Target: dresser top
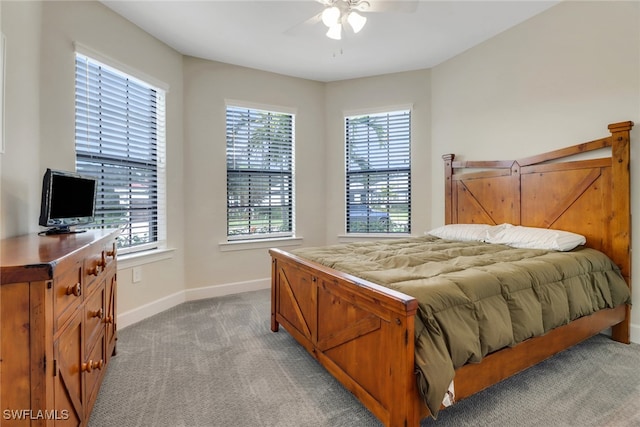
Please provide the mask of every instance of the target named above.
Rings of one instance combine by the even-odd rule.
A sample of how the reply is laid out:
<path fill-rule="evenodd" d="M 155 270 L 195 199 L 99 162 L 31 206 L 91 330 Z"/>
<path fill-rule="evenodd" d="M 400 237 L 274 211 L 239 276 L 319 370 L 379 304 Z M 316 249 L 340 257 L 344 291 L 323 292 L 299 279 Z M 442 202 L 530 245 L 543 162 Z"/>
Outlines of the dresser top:
<path fill-rule="evenodd" d="M 31 269 L 35 275 L 36 270 L 48 271 L 50 276 L 54 267 L 65 258 L 100 240 L 116 236 L 121 231 L 117 229 L 106 229 L 104 230 L 89 230 L 80 233 L 49 235 L 28 234 L 0 240 L 0 283 L 7 283 L 8 277 L 18 269 L 23 271 Z"/>

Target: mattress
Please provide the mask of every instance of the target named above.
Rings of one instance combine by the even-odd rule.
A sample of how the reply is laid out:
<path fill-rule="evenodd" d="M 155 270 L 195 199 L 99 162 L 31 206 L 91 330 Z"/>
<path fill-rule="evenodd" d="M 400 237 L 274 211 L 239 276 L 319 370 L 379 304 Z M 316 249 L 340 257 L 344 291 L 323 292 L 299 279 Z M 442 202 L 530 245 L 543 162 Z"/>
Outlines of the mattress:
<path fill-rule="evenodd" d="M 582 247 L 566 252 L 531 249 L 516 249 L 505 245 L 444 240 L 431 236 L 296 249 L 291 252 L 301 257 L 417 298 L 418 308 L 415 324 L 415 353 L 418 387 L 431 413 L 436 417 L 457 368 L 467 363 L 479 362 L 488 353 L 513 345 L 601 309 L 630 303 L 630 292 L 617 266 L 602 252 Z"/>

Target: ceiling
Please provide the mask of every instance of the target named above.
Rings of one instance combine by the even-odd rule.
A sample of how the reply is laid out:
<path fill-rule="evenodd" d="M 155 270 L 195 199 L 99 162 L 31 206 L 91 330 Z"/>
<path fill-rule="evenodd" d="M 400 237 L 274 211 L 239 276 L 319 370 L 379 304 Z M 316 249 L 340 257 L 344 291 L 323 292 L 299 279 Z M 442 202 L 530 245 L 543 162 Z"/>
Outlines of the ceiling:
<path fill-rule="evenodd" d="M 451 0 L 440 1 L 368 0 L 373 8 L 398 9 L 415 9 L 411 12 L 390 11 L 361 13 L 369 19 L 363 30 L 357 34 L 345 30 L 341 41 L 331 40 L 325 36 L 326 28 L 320 21 L 310 25 L 307 21 L 320 13 L 325 6 L 314 0 L 271 1 L 267 0 L 239 0 L 229 1 L 213 0 L 183 1 L 153 0 L 101 0 L 105 5 L 155 37 L 183 54 L 297 77 L 326 82 L 428 68 L 435 66 L 557 4 L 558 0 L 467 1 Z"/>

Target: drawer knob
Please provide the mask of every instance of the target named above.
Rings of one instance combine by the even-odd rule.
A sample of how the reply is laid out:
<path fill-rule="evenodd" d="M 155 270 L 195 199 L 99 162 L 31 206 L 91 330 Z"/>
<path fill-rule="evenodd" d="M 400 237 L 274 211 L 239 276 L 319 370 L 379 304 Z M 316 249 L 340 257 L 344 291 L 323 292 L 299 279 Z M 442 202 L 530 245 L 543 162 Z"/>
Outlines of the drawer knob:
<path fill-rule="evenodd" d="M 82 364 L 82 371 L 88 372 L 89 374 L 92 370 L 96 369 L 101 370 L 104 365 L 104 361 L 102 359 L 98 361 L 89 360 L 88 362 Z"/>
<path fill-rule="evenodd" d="M 101 263 L 99 263 L 89 270 L 89 275 L 97 276 L 100 274 L 102 266 Z"/>
<path fill-rule="evenodd" d="M 104 315 L 103 310 L 101 307 L 100 309 L 94 312 L 92 317 L 93 317 L 97 318 L 102 319 Z"/>
<path fill-rule="evenodd" d="M 106 252 L 107 257 L 113 257 L 111 258 L 115 257 L 115 252 L 116 254 L 115 250 L 110 250 Z"/>
<path fill-rule="evenodd" d="M 72 286 L 68 286 L 66 292 L 67 295 L 73 295 L 77 297 L 79 297 L 81 294 L 81 285 L 80 283 L 76 283 L 76 284 Z"/>
<path fill-rule="evenodd" d="M 104 323 L 108 324 L 112 324 L 113 322 L 113 316 L 106 316 L 103 321 L 104 321 Z"/>

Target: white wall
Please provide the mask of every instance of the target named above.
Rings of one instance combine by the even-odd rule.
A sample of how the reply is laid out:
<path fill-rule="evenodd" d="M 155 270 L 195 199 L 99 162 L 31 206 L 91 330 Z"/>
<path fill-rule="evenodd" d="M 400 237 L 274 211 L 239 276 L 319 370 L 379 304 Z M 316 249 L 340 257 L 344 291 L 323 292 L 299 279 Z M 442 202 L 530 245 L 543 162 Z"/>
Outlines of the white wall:
<path fill-rule="evenodd" d="M 118 312 L 123 312 L 183 290 L 184 284 L 183 190 L 182 55 L 157 40 L 97 2 L 2 2 L 2 29 L 6 36 L 7 49 L 6 62 L 5 134 L 6 152 L 0 155 L 2 166 L 0 225 L 3 237 L 38 231 L 38 220 L 42 177 L 45 167 L 74 170 L 75 166 L 74 135 L 74 42 L 79 42 L 105 56 L 165 83 L 170 87 L 167 97 L 168 242 L 175 250 L 170 259 L 141 266 L 143 281 L 132 286 L 130 268 L 119 268 Z"/>
<path fill-rule="evenodd" d="M 38 2 L 2 2 L 2 30 L 6 37 L 4 136 L 5 153 L 0 155 L 1 169 L 0 224 L 0 236 L 5 237 L 31 232 L 37 230 L 39 212 L 41 185 L 39 144 L 40 140 L 40 84 L 39 80 L 41 60 L 40 56 L 42 4 Z"/>
<path fill-rule="evenodd" d="M 236 245 L 244 249 L 234 250 L 219 244 L 226 242 L 226 165 L 225 100 L 235 100 L 278 111 L 295 111 L 295 195 L 296 235 L 302 237 L 305 245 L 320 245 L 324 243 L 325 218 L 324 214 L 325 174 L 324 87 L 322 83 L 279 75 L 247 68 L 188 57 L 184 57 L 185 108 L 184 112 L 185 134 L 185 185 L 186 287 L 195 289 L 209 286 L 230 285 L 228 291 L 245 289 L 259 280 L 258 286 L 268 286 L 272 265 L 266 248 L 280 244 L 271 242 L 254 249 L 247 249 L 247 245 Z"/>
<path fill-rule="evenodd" d="M 429 168 L 423 166 L 431 164 L 430 137 L 431 124 L 430 79 L 430 70 L 413 71 L 330 83 L 326 84 L 326 146 L 326 168 L 324 172 L 326 183 L 326 244 L 332 244 L 344 240 L 338 236 L 345 236 L 345 152 L 344 119 L 345 115 L 369 109 L 384 109 L 399 106 L 412 105 L 411 125 L 412 129 L 411 141 L 412 173 L 412 234 L 420 235 L 430 228 L 431 220 L 431 174 Z"/>
<path fill-rule="evenodd" d="M 119 268 L 118 312 L 122 313 L 154 300 L 182 291 L 184 286 L 183 179 L 183 130 L 182 55 L 167 46 L 97 2 L 57 2 L 43 2 L 43 31 L 41 55 L 43 66 L 41 70 L 41 136 L 40 140 L 41 172 L 47 167 L 73 170 L 75 166 L 74 131 L 74 90 L 75 80 L 74 41 L 119 64 L 123 64 L 130 72 L 164 83 L 169 87 L 166 97 L 167 119 L 167 218 L 168 246 L 175 249 L 172 258 L 140 266 L 143 281 L 133 284 L 131 268 Z"/>
<path fill-rule="evenodd" d="M 563 3 L 432 69 L 432 118 L 433 226 L 442 224 L 444 216 L 442 153 L 456 153 L 473 160 L 519 158 L 586 141 L 608 136 L 607 124 L 630 120 L 637 124 L 632 133 L 632 172 L 632 197 L 633 227 L 639 231 L 640 205 L 640 163 L 640 61 L 640 2 L 578 2 L 571 1 Z M 633 340 L 640 343 L 640 310 L 632 309 Z M 639 253 L 634 253 L 632 271 L 640 271 Z M 634 307 L 640 307 L 640 292 L 635 292 Z M 640 239 L 640 233 L 635 233 L 633 240 L 636 247 Z"/>
<path fill-rule="evenodd" d="M 414 198 L 412 209 L 414 232 L 420 234 L 430 225 L 430 171 L 418 165 L 430 163 L 429 134 L 429 69 L 327 84 L 289 77 L 237 66 L 189 57 L 184 57 L 185 133 L 185 201 L 186 288 L 189 295 L 209 296 L 270 285 L 270 262 L 267 247 L 282 245 L 272 242 L 263 244 L 258 248 L 231 250 L 228 245 L 220 245 L 226 241 L 226 165 L 225 100 L 235 100 L 256 105 L 296 111 L 295 148 L 296 236 L 301 237 L 303 246 L 315 246 L 335 242 L 344 231 L 344 113 L 373 107 L 378 108 L 412 104 L 413 145 L 413 193 L 421 196 Z"/>

